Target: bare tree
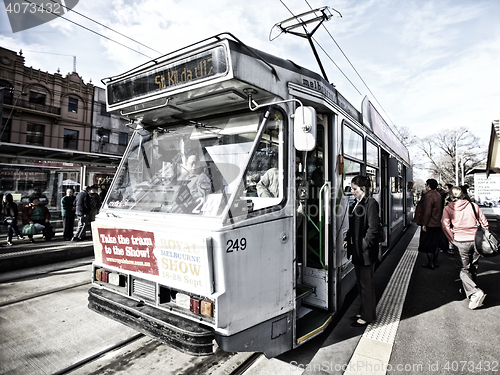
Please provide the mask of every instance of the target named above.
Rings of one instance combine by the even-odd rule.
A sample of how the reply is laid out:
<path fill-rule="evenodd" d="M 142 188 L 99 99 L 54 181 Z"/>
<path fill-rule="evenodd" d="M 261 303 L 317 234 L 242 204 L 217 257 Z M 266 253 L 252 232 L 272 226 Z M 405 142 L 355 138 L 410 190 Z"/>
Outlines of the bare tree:
<path fill-rule="evenodd" d="M 457 173 L 457 160 L 458 162 L 458 175 L 461 176 L 463 167 L 463 173 L 468 184 L 472 184 L 472 176 L 469 175 L 471 171 L 481 165 L 486 160 L 486 150 L 480 146 L 480 139 L 465 128 L 464 127 L 442 132 L 417 140 L 416 145 L 430 163 L 430 173 L 441 182 L 455 184 Z M 459 184 L 461 180 L 459 177 Z"/>

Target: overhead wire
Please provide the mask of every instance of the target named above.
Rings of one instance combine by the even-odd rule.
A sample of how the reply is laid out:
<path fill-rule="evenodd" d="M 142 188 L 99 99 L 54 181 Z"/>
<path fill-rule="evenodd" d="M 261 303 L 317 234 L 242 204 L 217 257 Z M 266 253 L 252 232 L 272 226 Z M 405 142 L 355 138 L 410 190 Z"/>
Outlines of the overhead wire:
<path fill-rule="evenodd" d="M 124 44 L 114 40 L 89 28 L 71 20 L 51 11 L 48 10 L 43 7 L 43 4 L 41 4 L 42 8 L 48 13 L 49 13 L 53 14 L 57 16 L 84 29 L 104 38 L 108 40 L 124 47 L 130 50 L 148 58 L 149 59 L 153 59 L 153 58 Z M 23 0 L 31 4 L 39 5 L 29 0 Z"/>
<path fill-rule="evenodd" d="M 330 32 L 327 27 L 323 24 L 322 26 L 345 58 L 356 74 L 373 98 L 377 103 L 390 121 L 397 132 L 401 135 L 400 131 L 394 124 L 392 120 L 383 107 L 367 84 L 341 47 Z M 321 45 L 315 38 L 312 38 L 325 54 L 339 70 L 360 95 L 362 94 L 342 70 L 334 61 Z M 295 14 L 290 10 L 282 0 L 279 0 L 291 14 L 296 18 Z M 312 6 L 309 4 L 308 0 L 304 0 L 311 10 L 313 10 Z"/>
<path fill-rule="evenodd" d="M 324 24 L 322 25 L 332 40 L 350 65 L 356 74 L 362 82 L 374 99 L 380 107 L 394 127 L 399 134 L 401 137 L 402 135 L 399 129 L 395 125 L 390 117 L 387 113 L 384 108 L 373 93 L 358 71 L 354 66 L 343 50 L 332 35 L 325 25 Z M 309 3 L 308 0 L 304 0 L 311 10 L 313 9 Z M 320 46 L 318 42 L 317 42 L 321 49 L 324 51 L 324 49 Z M 359 91 L 357 92 L 361 94 Z"/>
<path fill-rule="evenodd" d="M 156 50 L 146 45 L 115 30 L 105 25 L 86 16 L 81 13 L 78 12 L 73 9 L 70 9 L 61 3 L 60 3 L 55 0 L 49 0 L 56 4 L 61 4 L 66 10 L 70 11 L 95 23 L 99 25 L 128 39 L 142 46 L 159 54 L 162 55 L 163 53 Z"/>

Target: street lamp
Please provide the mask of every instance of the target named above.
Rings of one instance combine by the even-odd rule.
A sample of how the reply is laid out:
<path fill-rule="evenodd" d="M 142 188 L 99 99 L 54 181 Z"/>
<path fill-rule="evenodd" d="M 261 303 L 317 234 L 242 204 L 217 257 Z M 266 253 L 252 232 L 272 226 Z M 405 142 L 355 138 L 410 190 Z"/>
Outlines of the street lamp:
<path fill-rule="evenodd" d="M 15 107 L 18 101 L 21 96 L 25 96 L 29 95 L 25 92 L 21 92 L 16 98 L 14 102 L 10 113 L 5 124 L 2 128 L 2 130 L 0 134 L 0 143 L 5 130 L 13 113 Z"/>

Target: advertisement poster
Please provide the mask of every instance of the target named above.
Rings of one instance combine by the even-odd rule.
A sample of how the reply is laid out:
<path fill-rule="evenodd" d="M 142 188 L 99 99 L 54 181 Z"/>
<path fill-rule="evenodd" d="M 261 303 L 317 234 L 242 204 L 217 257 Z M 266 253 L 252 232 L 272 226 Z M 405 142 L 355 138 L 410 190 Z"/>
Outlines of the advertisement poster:
<path fill-rule="evenodd" d="M 153 275 L 158 275 L 158 265 L 154 252 L 155 244 L 154 233 L 151 232 L 127 229 L 105 228 L 98 228 L 99 241 L 102 246 L 102 262 L 108 265 L 120 268 L 124 270 L 145 273 Z"/>
<path fill-rule="evenodd" d="M 169 287 L 183 291 L 204 295 L 213 293 L 212 255 L 207 246 L 207 238 L 172 234 L 131 229 L 109 228 L 96 227 L 100 244 L 96 248 L 96 262 L 100 260 L 103 264 L 119 268 L 122 270 L 142 273 L 147 279 L 155 280 Z M 146 274 L 154 277 L 146 277 Z M 101 251 L 97 250 L 100 246 Z"/>
<path fill-rule="evenodd" d="M 486 174 L 476 173 L 474 176 L 474 198 L 477 204 L 484 207 L 496 208 L 500 208 L 500 175 L 494 174 L 490 174 L 488 178 L 486 178 Z"/>

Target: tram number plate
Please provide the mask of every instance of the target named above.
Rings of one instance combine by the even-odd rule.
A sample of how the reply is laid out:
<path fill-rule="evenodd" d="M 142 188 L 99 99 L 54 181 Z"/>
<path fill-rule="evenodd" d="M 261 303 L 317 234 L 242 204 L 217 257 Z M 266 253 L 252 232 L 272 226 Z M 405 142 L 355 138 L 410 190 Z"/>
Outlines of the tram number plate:
<path fill-rule="evenodd" d="M 247 245 L 247 241 L 246 238 L 242 237 L 243 238 L 231 239 L 227 240 L 226 245 L 226 252 L 228 253 L 236 251 L 245 250 Z"/>

